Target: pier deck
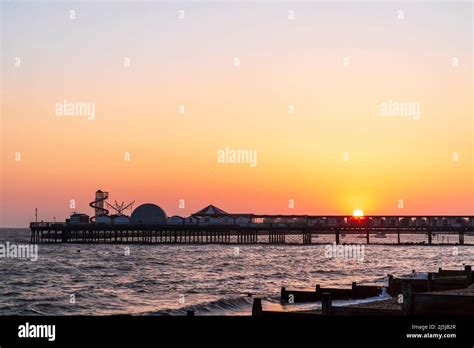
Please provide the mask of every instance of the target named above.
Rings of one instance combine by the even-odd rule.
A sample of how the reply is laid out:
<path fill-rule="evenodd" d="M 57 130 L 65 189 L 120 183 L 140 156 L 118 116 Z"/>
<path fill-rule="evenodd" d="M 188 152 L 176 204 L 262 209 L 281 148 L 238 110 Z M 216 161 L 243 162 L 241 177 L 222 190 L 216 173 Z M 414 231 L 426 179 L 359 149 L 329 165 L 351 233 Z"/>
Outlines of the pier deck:
<path fill-rule="evenodd" d="M 30 226 L 32 243 L 82 243 L 167 244 L 171 243 L 184 244 L 207 244 L 211 243 L 228 244 L 319 244 L 317 236 L 333 235 L 335 244 L 340 244 L 343 235 L 360 235 L 361 241 L 369 244 L 372 237 L 383 235 L 397 235 L 397 242 L 387 244 L 414 244 L 412 243 L 401 243 L 400 235 L 423 235 L 427 237 L 423 244 L 433 245 L 433 235 L 439 234 L 448 235 L 455 235 L 450 244 L 465 244 L 465 236 L 474 236 L 473 216 L 461 217 L 466 222 L 457 226 L 431 226 L 430 217 L 426 217 L 427 225 L 417 226 L 403 226 L 400 222 L 404 219 L 416 219 L 416 217 L 395 217 L 395 224 L 388 226 L 374 226 L 370 217 L 357 223 L 346 222 L 352 217 L 336 217 L 342 219 L 337 225 L 332 226 L 310 223 L 315 217 L 306 217 L 306 223 L 254 223 L 245 226 L 234 224 L 198 225 L 188 224 L 138 225 L 74 224 L 42 222 L 32 222 Z M 448 219 L 454 217 L 431 217 Z M 393 217 L 382 217 L 387 220 Z M 294 216 L 285 216 L 286 219 Z M 328 244 L 326 239 L 323 244 Z"/>

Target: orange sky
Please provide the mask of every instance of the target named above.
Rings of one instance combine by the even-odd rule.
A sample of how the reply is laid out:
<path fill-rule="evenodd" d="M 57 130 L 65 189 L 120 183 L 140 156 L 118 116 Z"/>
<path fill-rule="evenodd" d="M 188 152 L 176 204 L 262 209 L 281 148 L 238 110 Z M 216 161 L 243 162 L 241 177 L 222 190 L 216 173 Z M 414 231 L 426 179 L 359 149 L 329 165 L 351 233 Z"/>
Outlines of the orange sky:
<path fill-rule="evenodd" d="M 308 214 L 349 214 L 358 207 L 368 214 L 474 214 L 474 174 L 472 86 L 471 18 L 455 17 L 467 12 L 459 5 L 424 4 L 432 9 L 408 5 L 405 23 L 396 18 L 396 5 L 332 5 L 320 3 L 294 9 L 299 15 L 291 24 L 286 17 L 287 9 L 282 3 L 269 9 L 256 4 L 218 6 L 208 13 L 203 5 L 189 5 L 186 9 L 188 16 L 181 22 L 175 18 L 179 8 L 165 3 L 158 22 L 144 4 L 127 13 L 125 5 L 108 8 L 80 5 L 75 23 L 66 18 L 68 11 L 59 4 L 39 13 L 32 6 L 4 7 L 2 91 L 2 226 L 25 226 L 33 217 L 36 206 L 41 220 L 63 219 L 70 214 L 69 201 L 75 199 L 78 211 L 92 213 L 88 206 L 98 188 L 110 192 L 111 199 L 157 203 L 169 214 L 186 215 L 212 203 L 229 212 Z M 95 102 L 96 114 L 92 121 L 83 116 L 56 116 L 55 104 L 64 100 Z M 226 148 L 256 150 L 258 165 L 217 163 L 217 151 Z M 391 101 L 420 103 L 420 118 L 380 115 L 380 103 Z M 106 27 L 115 14 L 121 18 L 121 26 Z M 186 201 L 185 209 L 177 208 L 180 198 Z M 21 67 L 14 67 L 15 57 L 21 57 Z M 405 201 L 403 210 L 396 207 L 399 199 Z M 124 57 L 130 57 L 130 67 L 124 67 Z M 240 59 L 240 67 L 233 66 L 235 56 Z M 131 161 L 124 161 L 124 152 L 130 153 Z M 103 25 L 96 21 L 107 12 Z M 294 105 L 294 114 L 287 113 L 289 105 Z M 184 115 L 178 112 L 180 104 L 185 106 Z M 460 65 L 453 67 L 452 58 L 457 58 Z M 290 198 L 296 203 L 292 210 L 288 205 Z M 349 66 L 343 66 L 344 57 L 349 57 Z M 343 161 L 343 152 L 348 152 L 349 160 Z M 21 161 L 14 160 L 17 152 L 21 153 Z M 14 38 L 13 32 L 22 33 L 20 38 Z M 453 162 L 454 151 L 460 156 Z M 348 20 L 347 13 L 357 13 Z"/>

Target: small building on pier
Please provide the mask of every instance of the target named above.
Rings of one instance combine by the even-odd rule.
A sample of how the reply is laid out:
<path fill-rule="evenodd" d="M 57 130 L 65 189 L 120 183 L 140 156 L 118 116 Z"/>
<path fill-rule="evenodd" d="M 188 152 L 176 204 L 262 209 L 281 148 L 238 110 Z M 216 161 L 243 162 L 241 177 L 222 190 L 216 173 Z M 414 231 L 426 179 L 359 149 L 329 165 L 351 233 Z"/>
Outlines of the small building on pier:
<path fill-rule="evenodd" d="M 331 216 L 327 218 L 327 226 L 330 227 L 337 227 L 342 226 L 345 224 L 344 217 L 337 217 Z"/>
<path fill-rule="evenodd" d="M 231 214 L 234 219 L 234 223 L 237 225 L 243 226 L 247 226 L 252 224 L 253 215 L 251 214 Z"/>
<path fill-rule="evenodd" d="M 130 223 L 130 219 L 128 216 L 124 215 L 115 214 L 113 215 L 106 215 L 96 216 L 94 220 L 94 223 L 104 225 L 114 224 L 121 225 L 126 225 Z"/>
<path fill-rule="evenodd" d="M 66 219 L 66 224 L 74 225 L 79 224 L 88 224 L 90 220 L 90 218 L 87 214 L 81 213 L 72 213 L 69 219 Z"/>
<path fill-rule="evenodd" d="M 177 215 L 173 215 L 175 216 L 168 217 L 167 220 L 167 224 L 174 225 L 181 225 L 185 224 L 185 218 L 182 217 Z"/>
<path fill-rule="evenodd" d="M 423 217 L 416 217 L 415 222 L 415 226 L 418 227 L 422 227 L 427 226 L 427 218 Z"/>
<path fill-rule="evenodd" d="M 233 219 L 228 213 L 221 209 L 213 205 L 210 205 L 206 207 L 191 215 L 193 217 L 197 220 L 199 225 L 216 224 L 233 224 Z"/>
<path fill-rule="evenodd" d="M 467 221 L 464 218 L 460 217 L 451 217 L 448 219 L 448 223 L 450 227 L 463 227 L 467 225 Z"/>
<path fill-rule="evenodd" d="M 443 227 L 447 227 L 448 223 L 448 221 L 446 218 L 438 217 L 431 217 L 427 220 L 429 221 L 429 226 L 431 227 L 435 227 L 439 228 Z"/>
<path fill-rule="evenodd" d="M 246 226 L 252 224 L 252 214 L 230 214 L 219 208 L 213 205 L 210 205 L 194 213 L 188 219 L 194 219 L 195 222 L 200 225 L 217 224 L 236 224 L 242 226 Z M 193 220 L 184 222 L 187 224 Z"/>

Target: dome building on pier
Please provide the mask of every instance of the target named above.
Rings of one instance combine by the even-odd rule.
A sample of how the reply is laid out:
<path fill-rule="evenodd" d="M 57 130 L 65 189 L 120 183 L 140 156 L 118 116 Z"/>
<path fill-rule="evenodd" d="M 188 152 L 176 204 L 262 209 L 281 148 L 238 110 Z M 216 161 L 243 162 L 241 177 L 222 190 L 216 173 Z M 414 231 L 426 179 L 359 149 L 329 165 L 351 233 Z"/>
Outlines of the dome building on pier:
<path fill-rule="evenodd" d="M 147 203 L 139 206 L 135 209 L 133 211 L 130 218 L 130 224 L 167 224 L 167 217 L 165 211 L 157 205 L 151 203 Z"/>

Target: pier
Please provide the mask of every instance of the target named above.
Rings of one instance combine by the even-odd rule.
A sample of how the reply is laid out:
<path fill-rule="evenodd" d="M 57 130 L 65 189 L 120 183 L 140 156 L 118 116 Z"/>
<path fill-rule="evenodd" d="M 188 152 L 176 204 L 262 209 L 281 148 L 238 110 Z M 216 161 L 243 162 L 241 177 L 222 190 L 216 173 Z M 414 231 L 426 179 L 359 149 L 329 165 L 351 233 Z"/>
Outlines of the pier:
<path fill-rule="evenodd" d="M 30 226 L 32 243 L 98 243 L 137 244 L 299 244 L 307 245 L 316 244 L 327 244 L 327 240 L 323 242 L 317 240 L 320 236 L 332 236 L 334 243 L 340 244 L 343 237 L 349 235 L 359 235 L 361 243 L 370 244 L 373 237 L 396 236 L 396 243 L 377 243 L 381 244 L 414 244 L 401 242 L 401 236 L 412 235 L 424 235 L 424 241 L 418 244 L 434 245 L 432 236 L 439 234 L 453 236 L 449 244 L 464 245 L 466 236 L 474 236 L 474 216 L 366 216 L 360 219 L 349 216 L 256 215 L 252 215 L 252 221 L 246 225 L 232 224 L 114 224 L 84 223 L 72 224 L 52 222 L 31 222 Z"/>

